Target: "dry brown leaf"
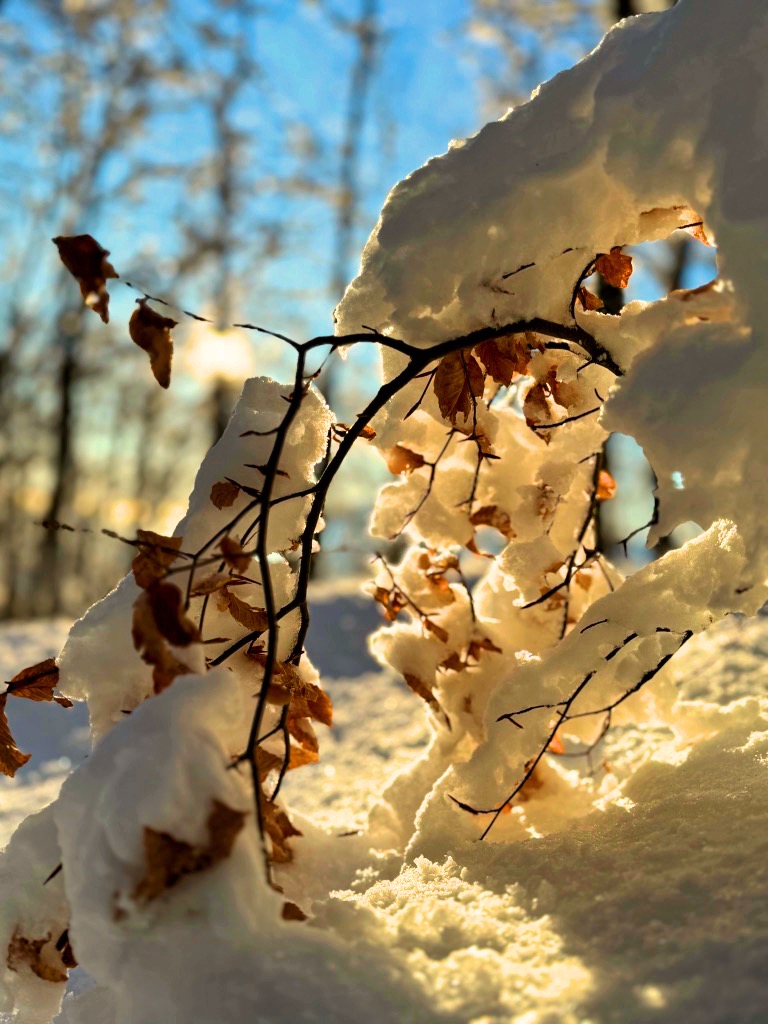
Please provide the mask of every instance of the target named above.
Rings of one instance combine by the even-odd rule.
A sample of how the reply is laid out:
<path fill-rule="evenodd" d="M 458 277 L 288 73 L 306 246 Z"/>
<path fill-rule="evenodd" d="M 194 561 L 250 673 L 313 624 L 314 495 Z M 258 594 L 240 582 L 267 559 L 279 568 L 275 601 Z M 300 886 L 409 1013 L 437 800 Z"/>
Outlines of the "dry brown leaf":
<path fill-rule="evenodd" d="M 384 609 L 387 620 L 391 622 L 396 620 L 399 614 L 406 606 L 406 602 L 403 594 L 395 587 L 388 589 L 384 587 L 377 586 L 372 596 L 377 603 L 381 604 Z"/>
<path fill-rule="evenodd" d="M 281 913 L 282 919 L 286 921 L 295 921 L 299 922 L 307 920 L 307 916 L 294 902 L 286 901 L 283 905 Z"/>
<path fill-rule="evenodd" d="M 224 572 L 215 572 L 193 583 L 190 595 L 192 597 L 209 595 L 230 586 L 238 586 L 245 585 L 246 581 L 240 580 Z M 209 643 L 212 641 L 205 641 Z"/>
<path fill-rule="evenodd" d="M 263 783 L 271 772 L 281 768 L 283 761 L 281 757 L 258 746 L 256 753 L 256 764 L 260 781 Z"/>
<path fill-rule="evenodd" d="M 512 527 L 509 514 L 499 508 L 495 504 L 482 507 L 474 512 L 470 518 L 470 524 L 477 526 L 489 526 L 495 529 L 508 539 L 514 538 L 517 534 Z"/>
<path fill-rule="evenodd" d="M 465 663 L 457 652 L 453 652 L 445 660 L 438 665 L 438 669 L 445 671 L 451 671 L 460 672 L 467 668 Z"/>
<path fill-rule="evenodd" d="M 307 715 L 297 714 L 290 708 L 286 719 L 286 727 L 289 733 L 297 742 L 301 747 L 314 753 L 318 753 L 319 747 L 318 740 Z"/>
<path fill-rule="evenodd" d="M 549 396 L 551 390 L 547 383 L 538 381 L 534 383 L 528 390 L 523 401 L 523 410 L 528 427 L 547 425 L 554 421 Z M 547 444 L 550 440 L 549 435 L 544 433 L 538 434 Z"/>
<path fill-rule="evenodd" d="M 210 494 L 210 499 L 216 508 L 221 510 L 230 507 L 235 501 L 240 493 L 240 487 L 232 481 L 226 480 L 215 483 L 212 488 Z"/>
<path fill-rule="evenodd" d="M 598 476 L 598 481 L 596 491 L 596 500 L 601 501 L 611 500 L 615 496 L 617 489 L 617 483 L 611 474 L 606 469 L 601 469 Z"/>
<path fill-rule="evenodd" d="M 587 570 L 583 570 L 576 573 L 574 577 L 574 581 L 579 587 L 585 591 L 588 591 L 591 587 L 595 577 Z"/>
<path fill-rule="evenodd" d="M 472 659 L 478 661 L 483 651 L 502 654 L 502 649 L 495 645 L 491 639 L 486 637 L 472 639 L 469 644 L 467 657 Z"/>
<path fill-rule="evenodd" d="M 263 819 L 264 828 L 271 841 L 271 850 L 270 859 L 275 863 L 289 863 L 293 858 L 293 852 L 288 843 L 289 838 L 303 835 L 300 831 L 294 827 L 286 813 L 274 803 L 265 798 L 262 803 Z"/>
<path fill-rule="evenodd" d="M 317 763 L 319 759 L 319 753 L 315 751 L 293 745 L 291 744 L 288 770 L 292 770 L 310 764 Z"/>
<path fill-rule="evenodd" d="M 553 736 L 548 745 L 547 750 L 551 753 L 557 755 L 562 755 L 566 753 L 564 744 L 557 731 Z"/>
<path fill-rule="evenodd" d="M 137 599 L 137 604 L 144 599 L 150 607 L 154 621 L 161 635 L 171 644 L 176 647 L 185 647 L 200 640 L 198 626 L 185 614 L 183 593 L 175 584 L 159 581 L 149 588 Z"/>
<path fill-rule="evenodd" d="M 244 573 L 248 570 L 251 560 L 251 556 L 245 552 L 239 541 L 234 538 L 229 536 L 225 536 L 220 540 L 219 547 L 226 563 L 237 572 Z"/>
<path fill-rule="evenodd" d="M 430 707 L 439 712 L 443 711 L 433 692 L 431 687 L 419 677 L 411 673 L 404 673 L 404 679 L 407 685 L 413 692 L 427 703 Z"/>
<path fill-rule="evenodd" d="M 228 612 L 235 621 L 244 627 L 250 632 L 261 633 L 265 632 L 269 626 L 268 616 L 264 609 L 254 607 L 242 600 L 228 588 L 224 588 L 219 593 L 218 599 L 220 610 Z"/>
<path fill-rule="evenodd" d="M 247 813 L 230 808 L 219 800 L 213 799 L 207 822 L 207 841 L 202 845 L 194 845 L 175 838 L 171 835 L 148 827 L 144 827 L 144 874 L 132 893 L 134 901 L 145 903 L 152 901 L 174 886 L 184 877 L 210 868 L 230 856 L 236 838 L 243 826 Z"/>
<path fill-rule="evenodd" d="M 479 363 L 469 352 L 459 352 L 444 355 L 438 364 L 433 381 L 433 386 L 442 416 L 454 424 L 460 415 L 466 420 L 471 419 L 474 403 L 483 397 L 485 375 Z"/>
<path fill-rule="evenodd" d="M 137 530 L 137 545 L 139 553 L 133 558 L 132 569 L 136 583 L 141 589 L 146 589 L 166 575 L 167 571 L 176 559 L 184 539 L 180 537 L 167 537 L 151 531 Z"/>
<path fill-rule="evenodd" d="M 435 635 L 438 639 L 444 643 L 448 643 L 449 639 L 449 635 L 446 629 L 436 623 L 425 615 L 422 619 L 422 626 L 429 632 Z"/>
<path fill-rule="evenodd" d="M 580 286 L 578 290 L 578 298 L 583 308 L 590 311 L 596 311 L 604 308 L 604 304 L 600 298 L 584 286 Z"/>
<path fill-rule="evenodd" d="M 23 670 L 12 678 L 8 685 L 7 693 L 10 695 L 35 701 L 54 701 L 53 691 L 58 684 L 59 676 L 59 670 L 54 659 L 50 658 L 42 662 Z"/>
<path fill-rule="evenodd" d="M 96 240 L 88 234 L 73 236 L 59 236 L 53 239 L 63 264 L 79 283 L 82 297 L 86 305 L 99 315 L 104 323 L 109 323 L 109 294 L 106 287 L 107 279 L 117 279 L 119 276 L 107 258 L 109 251 L 102 248 Z"/>
<path fill-rule="evenodd" d="M 18 770 L 30 760 L 31 755 L 22 753 L 17 747 L 10 730 L 5 710 L 7 694 L 1 694 L 0 699 L 0 771 L 7 776 L 13 778 Z"/>
<path fill-rule="evenodd" d="M 145 662 L 153 666 L 153 680 L 155 692 L 159 693 L 170 685 L 177 676 L 187 674 L 191 671 L 168 647 L 168 642 L 181 648 L 199 640 L 199 633 L 196 626 L 184 613 L 182 592 L 173 584 L 159 582 L 142 592 L 134 604 L 132 624 L 132 637 L 134 646 Z"/>
<path fill-rule="evenodd" d="M 291 715 L 297 719 L 308 718 L 330 727 L 333 720 L 333 707 L 329 695 L 317 685 L 302 679 L 296 667 L 289 663 L 275 661 L 273 668 L 273 680 L 268 691 L 267 698 L 270 703 L 280 706 L 288 704 Z M 266 655 L 262 652 L 254 652 L 248 656 L 263 667 L 266 663 Z"/>
<path fill-rule="evenodd" d="M 398 444 L 383 453 L 389 469 L 394 475 L 408 474 L 422 467 L 425 463 L 424 457 L 404 446 Z"/>
<path fill-rule="evenodd" d="M 488 373 L 495 382 L 507 386 L 511 384 L 516 375 L 526 374 L 530 360 L 530 348 L 527 334 L 518 334 L 501 337 L 483 342 L 474 348 L 474 353 L 480 358 Z"/>
<path fill-rule="evenodd" d="M 620 246 L 613 246 L 608 254 L 602 253 L 598 255 L 595 261 L 595 270 L 601 274 L 608 284 L 621 289 L 626 288 L 633 270 L 632 257 L 623 254 Z"/>
<path fill-rule="evenodd" d="M 22 968 L 27 968 L 41 980 L 56 984 L 64 984 L 68 979 L 68 973 L 63 964 L 61 955 L 52 942 L 50 933 L 40 939 L 31 939 L 23 935 L 18 926 L 14 932 L 9 943 L 6 962 L 9 969 L 17 973 Z M 49 947 L 44 954 L 43 949 Z"/>
<path fill-rule="evenodd" d="M 171 335 L 171 329 L 176 326 L 177 322 L 158 313 L 147 305 L 147 300 L 143 298 L 136 301 L 139 304 L 129 320 L 129 333 L 132 340 L 149 355 L 151 370 L 160 386 L 166 389 L 170 386 L 173 351 L 173 341 Z"/>

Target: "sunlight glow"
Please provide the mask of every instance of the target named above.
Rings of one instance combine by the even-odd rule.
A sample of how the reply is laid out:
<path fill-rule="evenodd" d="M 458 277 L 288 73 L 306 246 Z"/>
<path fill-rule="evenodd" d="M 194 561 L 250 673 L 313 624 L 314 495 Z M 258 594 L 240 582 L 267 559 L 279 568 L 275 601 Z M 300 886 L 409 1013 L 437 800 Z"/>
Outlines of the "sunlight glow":
<path fill-rule="evenodd" d="M 255 371 L 255 357 L 253 348 L 245 333 L 236 329 L 218 330 L 208 324 L 197 322 L 190 331 L 188 340 L 182 349 L 182 358 L 185 371 L 200 382 L 206 383 L 222 381 L 240 384 Z"/>

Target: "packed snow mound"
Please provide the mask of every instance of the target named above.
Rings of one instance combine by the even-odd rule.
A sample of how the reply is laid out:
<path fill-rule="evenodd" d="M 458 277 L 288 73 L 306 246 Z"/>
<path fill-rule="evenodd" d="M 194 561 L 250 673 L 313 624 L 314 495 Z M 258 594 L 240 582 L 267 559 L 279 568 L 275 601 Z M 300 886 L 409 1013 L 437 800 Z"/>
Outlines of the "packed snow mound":
<path fill-rule="evenodd" d="M 768 598 L 767 474 L 766 470 L 768 335 L 761 307 L 768 247 L 768 204 L 762 132 L 768 109 L 761 53 L 768 44 L 768 13 L 760 4 L 683 0 L 668 12 L 630 19 L 615 27 L 588 58 L 535 91 L 530 101 L 420 168 L 393 189 L 363 255 L 361 270 L 337 309 L 337 333 L 352 333 L 365 324 L 424 349 L 466 338 L 463 362 L 484 357 L 469 334 L 507 326 L 532 355 L 516 402 L 485 387 L 468 426 L 449 436 L 436 385 L 420 402 L 421 379 L 406 385 L 377 418 L 375 444 L 386 450 L 397 442 L 424 459 L 424 466 L 384 488 L 373 515 L 373 532 L 392 537 L 406 524 L 411 537 L 425 546 L 472 544 L 477 524 L 489 523 L 505 536 L 506 547 L 475 589 L 475 616 L 469 628 L 459 597 L 435 619 L 449 640 L 434 632 L 425 645 L 421 623 L 396 624 L 373 638 L 379 659 L 426 684 L 451 716 L 454 745 L 432 761 L 432 791 L 403 829 L 416 825 L 411 851 L 434 857 L 453 836 L 481 834 L 488 824 L 505 836 L 513 827 L 498 810 L 563 714 L 561 735 L 586 741 L 600 709 L 607 715 L 695 635 L 731 612 L 754 614 Z M 704 531 L 696 540 L 641 570 L 628 583 L 590 549 L 590 476 L 610 431 L 633 436 L 648 457 L 658 482 L 650 545 L 688 522 Z M 696 225 L 707 242 L 717 240 L 719 280 L 699 290 L 676 292 L 654 303 L 632 303 L 615 317 L 590 307 L 579 291 L 584 276 L 601 256 Z M 503 652 L 484 657 L 473 678 L 449 671 L 469 642 L 462 632 L 475 626 Z M 543 320 L 563 339 L 576 328 L 588 334 L 555 353 L 535 332 Z M 411 550 L 398 569 L 404 592 L 422 600 Z M 537 421 L 532 395 L 556 397 L 559 419 Z M 381 363 L 385 382 L 402 372 L 407 357 L 389 350 Z M 500 459 L 485 465 L 465 435 L 488 445 Z M 584 586 L 556 592 L 578 561 Z M 667 713 L 649 692 L 647 713 L 662 720 Z"/>
<path fill-rule="evenodd" d="M 66 1000 L 59 1024 L 133 1024 L 172 997 L 161 977 L 149 984 L 149 964 L 163 963 L 184 995 L 165 1008 L 184 1024 L 232 1021 L 218 1001 L 216 977 L 224 971 L 233 1005 L 273 1024 L 301 1019 L 396 1021 L 442 1024 L 523 1021 L 609 1024 L 624 1021 L 675 1023 L 687 1015 L 708 1024 L 759 1020 L 768 995 L 763 966 L 768 929 L 759 909 L 768 904 L 763 851 L 768 822 L 767 618 L 731 618 L 693 640 L 665 671 L 664 688 L 674 685 L 688 702 L 680 710 L 697 723 L 699 742 L 675 744 L 670 730 L 640 730 L 628 725 L 609 735 L 605 756 L 618 771 L 625 762 L 634 769 L 621 801 L 543 836 L 506 844 L 456 842 L 450 854 L 435 861 L 419 856 L 402 869 L 402 855 L 370 850 L 370 837 L 341 837 L 351 824 L 344 774 L 338 767 L 360 768 L 355 730 L 343 727 L 331 779 L 319 769 L 295 784 L 308 814 L 321 803 L 327 816 L 324 834 L 307 829 L 308 849 L 299 844 L 295 867 L 314 925 L 284 924 L 285 950 L 278 962 L 240 922 L 238 952 L 222 935 L 212 949 L 184 916 L 208 899 L 204 886 L 190 877 L 160 909 L 163 941 L 157 946 L 143 927 L 135 933 L 138 950 L 106 985 L 81 977 Z M 4 922 L 22 909 L 29 926 L 54 918 L 64 890 L 39 886 L 39 874 L 54 867 L 59 849 L 48 831 L 60 805 L 19 830 L 4 860 L 4 871 L 13 870 L 14 899 L 4 898 Z M 401 755 L 403 705 L 388 696 L 393 684 L 384 673 L 342 684 L 350 722 L 364 711 L 363 686 L 382 713 L 369 722 L 370 744 L 383 760 L 369 759 L 355 781 L 359 799 L 376 798 L 383 767 Z M 140 780 L 150 776 L 155 787 L 170 759 L 138 736 L 139 712 L 118 728 L 133 729 L 139 745 L 122 783 L 140 791 L 139 817 L 153 800 Z M 22 983 L 24 997 L 9 1020 L 31 1024 L 50 1021 L 61 994 L 38 978 L 6 972 L 4 986 Z M 252 878 L 237 879 L 222 865 L 215 899 L 233 885 L 251 901 Z M 153 700 L 142 712 L 162 717 L 182 712 L 182 687 L 173 701 Z M 90 778 L 115 771 L 105 750 Z M 104 925 L 123 944 L 133 941 L 109 916 Z M 105 937 L 105 947 L 94 952 L 94 964 L 105 961 L 114 939 Z M 107 805 L 98 829 L 109 830 L 115 814 Z M 127 997 L 123 987 L 137 982 L 144 997 Z M 76 822 L 63 825 L 76 843 Z M 255 960 L 265 966 L 254 986 Z"/>

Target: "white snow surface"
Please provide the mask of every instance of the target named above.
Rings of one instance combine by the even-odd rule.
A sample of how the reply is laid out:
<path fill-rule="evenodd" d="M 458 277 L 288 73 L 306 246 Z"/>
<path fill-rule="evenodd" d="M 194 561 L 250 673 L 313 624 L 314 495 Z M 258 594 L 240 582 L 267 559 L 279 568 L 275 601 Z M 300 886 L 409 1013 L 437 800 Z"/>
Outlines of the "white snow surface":
<path fill-rule="evenodd" d="M 324 744 L 321 762 L 291 779 L 288 803 L 322 820 L 325 832 L 307 828 L 307 855 L 298 841 L 295 887 L 313 894 L 314 927 L 285 925 L 283 958 L 263 964 L 262 929 L 276 926 L 258 918 L 258 956 L 250 943 L 236 956 L 224 935 L 218 951 L 195 939 L 206 900 L 227 897 L 225 877 L 212 890 L 190 879 L 161 912 L 173 916 L 162 938 L 181 950 L 168 989 L 184 978 L 190 997 L 164 1005 L 160 978 L 151 988 L 157 1020 L 204 1024 L 237 1019 L 205 999 L 218 974 L 225 972 L 235 1005 L 254 1021 L 327 1020 L 415 1021 L 628 1022 L 756 1022 L 763 1019 L 768 989 L 764 966 L 768 936 L 765 837 L 768 833 L 768 656 L 768 616 L 730 618 L 694 640 L 667 668 L 665 681 L 708 713 L 710 739 L 677 748 L 668 732 L 619 728 L 599 756 L 634 769 L 622 801 L 540 837 L 509 844 L 460 842 L 438 863 L 419 856 L 403 867 L 402 853 L 372 850 L 359 836 L 343 836 L 380 797 L 382 775 L 415 757 L 429 736 L 422 711 L 403 685 L 384 672 L 328 681 L 339 723 Z M 60 1021 L 84 1024 L 139 1020 L 122 986 L 148 982 L 151 963 L 162 956 L 144 930 L 140 949 L 117 973 L 122 1001 L 77 971 Z M 31 814 L 45 805 L 68 771 L 60 764 L 48 777 L 48 789 L 26 769 L 2 787 L 2 802 Z M 3 628 L 0 654 L 6 675 L 18 665 L 18 651 L 45 653 L 52 631 L 48 624 Z M 32 995 L 0 1020 L 30 1022 L 51 1020 L 52 986 L 34 978 Z M 34 855 L 32 877 L 52 870 L 54 851 L 37 870 L 39 845 L 24 846 L 32 827 L 44 828 L 49 816 L 31 820 L 12 842 L 16 858 Z M 37 887 L 29 884 L 29 897 L 4 890 L 2 921 L 23 902 L 31 914 Z M 74 844 L 86 841 L 64 801 L 57 814 Z M 151 735 L 144 750 L 137 731 L 136 760 L 150 759 L 154 774 L 162 767 Z M 192 829 L 199 801 L 178 805 L 177 831 Z M 331 615 L 365 605 L 349 594 L 327 604 Z M 158 795 L 145 794 L 128 761 L 124 775 L 144 804 Z M 326 632 L 315 647 L 318 663 L 332 655 L 333 640 Z M 113 938 L 103 935 L 93 962 L 108 957 Z M 99 801 L 101 764 L 93 763 L 94 801 Z M 67 724 L 49 754 L 68 749 Z M 103 821 L 121 806 L 109 800 L 96 817 Z M 2 839 L 8 839 L 14 822 L 4 813 Z"/>

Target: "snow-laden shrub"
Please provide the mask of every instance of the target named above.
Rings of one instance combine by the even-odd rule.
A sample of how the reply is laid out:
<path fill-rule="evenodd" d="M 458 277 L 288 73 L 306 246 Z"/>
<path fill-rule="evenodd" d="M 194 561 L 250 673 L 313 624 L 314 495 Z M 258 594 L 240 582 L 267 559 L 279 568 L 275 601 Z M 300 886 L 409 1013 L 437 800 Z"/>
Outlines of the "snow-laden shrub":
<path fill-rule="evenodd" d="M 585 61 L 538 90 L 529 102 L 424 166 L 393 189 L 337 315 L 336 337 L 293 342 L 297 372 L 291 384 L 249 380 L 226 432 L 201 465 L 185 518 L 171 538 L 140 532 L 132 574 L 74 626 L 56 667 L 46 663 L 12 681 L 8 695 L 51 700 L 56 682 L 64 696 L 88 702 L 95 748 L 49 809 L 20 827 L 4 854 L 0 944 L 8 950 L 0 1008 L 23 1021 L 50 1021 L 75 957 L 95 984 L 66 1007 L 68 1024 L 271 1020 L 358 1020 L 376 1004 L 379 1020 L 427 1020 L 418 987 L 386 936 L 415 941 L 398 892 L 424 885 L 458 906 L 479 896 L 445 857 L 471 840 L 499 844 L 559 830 L 597 806 L 623 800 L 621 771 L 597 781 L 557 755 L 590 752 L 612 725 L 639 718 L 672 731 L 680 747 L 721 727 L 711 710 L 680 705 L 659 671 L 690 638 L 731 612 L 754 613 L 768 597 L 766 340 L 762 312 L 768 216 L 764 149 L 768 14 L 752 3 L 681 0 L 671 12 L 623 22 Z M 332 707 L 306 654 L 309 568 L 328 488 L 354 443 L 376 446 L 397 478 L 379 494 L 371 517 L 374 534 L 409 538 L 400 565 L 380 561 L 369 589 L 390 622 L 370 640 L 375 656 L 401 674 L 430 717 L 432 740 L 423 757 L 384 788 L 366 834 L 339 842 L 280 803 L 282 777 L 318 758 L 316 724 L 331 725 Z M 625 580 L 594 546 L 595 513 L 614 488 L 600 454 L 611 430 L 635 436 L 659 480 L 651 541 L 687 521 L 699 524 L 701 536 Z M 624 247 L 681 230 L 718 245 L 718 280 L 607 316 L 582 283 L 594 269 L 620 287 L 632 271 Z M 382 353 L 382 384 L 353 425 L 338 424 L 313 383 L 314 352 L 371 343 Z M 87 301 L 106 316 L 107 254 L 90 236 L 56 240 Z M 172 320 L 155 314 L 143 298 L 130 327 L 164 387 L 170 378 Z M 396 881 L 366 885 L 366 870 L 393 858 L 404 866 Z M 3 766 L 11 774 L 23 762 L 2 719 Z M 467 578 L 465 549 L 486 566 L 478 578 Z M 360 868 L 355 893 L 329 894 Z M 445 927 L 472 928 L 452 909 Z M 500 551 L 482 561 L 489 530 Z M 746 704 L 731 721 L 762 713 Z"/>

